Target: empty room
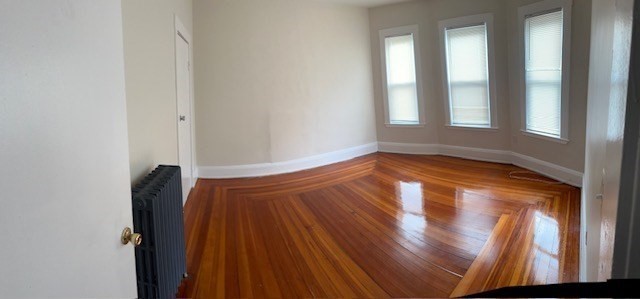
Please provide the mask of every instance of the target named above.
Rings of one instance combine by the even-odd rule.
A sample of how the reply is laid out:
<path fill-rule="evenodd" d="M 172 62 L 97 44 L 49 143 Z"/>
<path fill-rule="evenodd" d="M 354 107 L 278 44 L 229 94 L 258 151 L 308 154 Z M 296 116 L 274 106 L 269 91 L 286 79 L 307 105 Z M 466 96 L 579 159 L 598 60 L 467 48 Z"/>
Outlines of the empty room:
<path fill-rule="evenodd" d="M 0 298 L 193 298 L 580 297 L 637 297 L 640 268 L 639 137 L 640 1 L 630 0 L 99 0 L 0 0 L 0 240 Z"/>

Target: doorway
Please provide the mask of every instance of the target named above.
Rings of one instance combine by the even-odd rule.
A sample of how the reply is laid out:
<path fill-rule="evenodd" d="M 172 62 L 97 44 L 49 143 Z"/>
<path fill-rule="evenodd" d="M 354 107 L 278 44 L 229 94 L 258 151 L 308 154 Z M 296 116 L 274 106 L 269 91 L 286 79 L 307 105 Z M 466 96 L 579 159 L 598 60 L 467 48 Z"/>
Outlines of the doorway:
<path fill-rule="evenodd" d="M 193 98 L 191 57 L 192 49 L 191 44 L 192 40 L 191 35 L 186 29 L 180 20 L 175 16 L 175 45 L 176 67 L 176 91 L 177 113 L 178 141 L 178 160 L 181 168 L 183 197 L 183 204 L 185 203 L 192 188 L 195 184 L 194 172 L 193 137 Z"/>

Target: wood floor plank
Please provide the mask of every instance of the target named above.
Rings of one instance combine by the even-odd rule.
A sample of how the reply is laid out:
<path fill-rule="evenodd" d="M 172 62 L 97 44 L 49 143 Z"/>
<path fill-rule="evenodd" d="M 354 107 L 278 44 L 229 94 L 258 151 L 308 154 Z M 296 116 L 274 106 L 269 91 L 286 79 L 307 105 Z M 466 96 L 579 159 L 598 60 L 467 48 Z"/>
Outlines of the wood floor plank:
<path fill-rule="evenodd" d="M 516 166 L 445 157 L 376 153 L 340 163 L 301 172 L 249 179 L 199 180 L 185 207 L 185 236 L 189 277 L 180 289 L 177 297 L 214 298 L 339 297 L 343 298 L 426 297 L 459 296 L 506 286 L 578 281 L 580 190 L 572 186 L 510 179 L 509 172 L 524 170 Z"/>
<path fill-rule="evenodd" d="M 273 219 L 278 215 L 273 215 L 270 206 L 269 202 L 260 201 L 254 203 L 254 212 L 256 213 L 258 221 L 256 223 L 259 235 L 266 236 L 264 244 L 264 249 L 268 254 L 275 277 L 284 298 L 312 297 L 312 294 L 308 288 L 306 283 L 294 261 L 291 252 L 288 250 L 286 242 L 283 238 L 280 229 Z"/>
<path fill-rule="evenodd" d="M 452 253 L 451 247 L 447 244 L 443 242 L 433 242 L 433 238 L 425 237 L 428 230 L 432 228 L 421 227 L 420 223 L 418 228 L 402 224 L 402 219 L 393 218 L 378 209 L 368 202 L 355 200 L 349 201 L 338 202 L 338 205 L 343 205 L 357 214 L 362 220 L 367 222 L 375 228 L 378 234 L 410 251 L 424 260 L 429 263 L 436 260 L 446 260 L 446 266 L 442 263 L 434 264 L 461 277 L 469 266 L 475 256 L 471 257 L 467 255 L 462 256 Z M 355 199 L 360 197 L 356 192 L 344 186 L 336 186 L 337 189 L 350 198 Z M 397 225 L 400 220 L 400 226 Z M 423 223 L 427 224 L 428 220 Z"/>
<path fill-rule="evenodd" d="M 242 227 L 243 243 L 245 245 L 247 264 L 242 269 L 244 273 L 239 277 L 250 277 L 250 281 L 242 283 L 245 285 L 250 284 L 252 290 L 244 293 L 252 293 L 257 297 L 281 298 L 283 295 L 280 289 L 267 253 L 264 249 L 265 245 L 263 239 L 255 225 L 256 219 L 253 208 L 246 198 L 238 198 L 238 210 Z"/>
<path fill-rule="evenodd" d="M 368 273 L 367 273 L 353 261 L 345 251 L 335 241 L 334 237 L 330 235 L 328 231 L 320 225 L 317 216 L 304 204 L 300 201 L 296 201 L 287 206 L 291 215 L 297 215 L 306 228 L 312 240 L 317 246 L 334 268 L 348 284 L 351 290 L 341 290 L 342 294 L 346 294 L 352 291 L 356 293 L 355 297 L 378 298 L 383 298 L 390 297 L 388 293 L 382 289 L 380 285 L 375 282 Z M 348 294 L 343 297 L 353 297 Z M 334 280 L 338 278 L 330 277 Z"/>
<path fill-rule="evenodd" d="M 287 201 L 274 201 L 271 203 L 273 208 L 277 210 L 279 217 L 275 220 L 281 228 L 287 231 L 281 235 L 287 239 L 288 248 L 293 254 L 296 266 L 302 268 L 299 272 L 304 276 L 311 293 L 313 297 L 337 297 L 342 295 L 339 290 L 347 290 L 348 296 L 355 296 L 355 293 L 349 292 L 349 289 L 344 281 L 333 280 L 330 278 L 340 278 L 333 268 L 326 262 L 326 258 L 322 252 L 318 250 L 314 243 L 310 242 L 309 234 L 306 229 L 295 216 L 287 208 L 291 201 L 297 200 L 292 196 Z"/>
<path fill-rule="evenodd" d="M 324 204 L 317 200 L 307 198 L 307 203 L 323 210 L 321 212 L 325 217 L 326 224 L 334 229 L 332 235 L 344 234 L 345 238 L 341 241 L 351 243 L 355 249 L 366 248 L 366 253 L 356 250 L 349 255 L 356 257 L 359 265 L 368 272 L 377 273 L 383 273 L 379 276 L 374 274 L 373 278 L 380 280 L 404 275 L 405 280 L 394 282 L 396 286 L 406 291 L 403 296 L 410 296 L 416 294 L 421 297 L 441 297 L 449 292 L 449 285 L 455 285 L 460 278 L 434 264 L 423 260 L 378 230 L 369 222 L 363 219 L 354 211 L 342 204 L 338 198 L 342 198 L 334 189 L 323 190 L 326 200 L 333 204 Z M 429 291 L 425 287 L 417 288 L 421 286 L 430 286 Z M 330 210 L 326 207 L 338 207 Z"/>

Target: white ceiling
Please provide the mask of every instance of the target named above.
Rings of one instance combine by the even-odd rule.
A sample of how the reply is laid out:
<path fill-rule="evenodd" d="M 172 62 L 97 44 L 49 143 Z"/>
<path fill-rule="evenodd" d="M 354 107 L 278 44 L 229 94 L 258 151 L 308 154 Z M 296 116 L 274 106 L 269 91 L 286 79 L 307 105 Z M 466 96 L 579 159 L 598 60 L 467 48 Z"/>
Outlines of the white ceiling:
<path fill-rule="evenodd" d="M 319 0 L 317 1 L 322 1 L 338 3 L 357 6 L 366 7 L 374 7 L 389 4 L 397 3 L 401 2 L 412 1 L 410 0 Z"/>

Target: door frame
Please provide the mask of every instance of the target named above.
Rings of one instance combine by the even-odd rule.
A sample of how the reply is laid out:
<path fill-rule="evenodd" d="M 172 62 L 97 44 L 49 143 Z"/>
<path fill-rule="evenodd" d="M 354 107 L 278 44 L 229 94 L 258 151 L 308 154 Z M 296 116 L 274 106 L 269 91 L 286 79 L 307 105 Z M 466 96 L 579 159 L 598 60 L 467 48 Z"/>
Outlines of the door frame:
<path fill-rule="evenodd" d="M 191 189 L 195 186 L 197 180 L 196 163 L 196 157 L 194 153 L 195 147 L 195 121 L 194 98 L 194 87 L 193 56 L 193 40 L 191 32 L 186 28 L 178 16 L 174 14 L 174 64 L 177 68 L 177 44 L 180 38 L 187 42 L 189 50 L 189 86 L 189 91 L 190 121 L 191 125 L 190 129 L 191 151 L 190 153 L 191 157 Z M 178 82 L 177 73 L 177 69 L 175 70 L 176 96 L 176 114 L 177 144 L 176 142 L 177 150 L 177 157 L 178 165 L 180 162 L 180 143 L 179 128 L 178 93 L 177 86 Z"/>
<path fill-rule="evenodd" d="M 637 267 L 640 263 L 640 257 L 636 254 L 640 248 L 640 222 L 637 217 L 640 213 L 640 158 L 640 121 L 636 116 L 640 109 L 640 57 L 638 50 L 640 46 L 640 0 L 635 0 L 633 12 L 633 27 L 628 87 L 624 134 L 622 166 L 616 226 L 612 271 L 612 279 L 640 278 L 640 271 Z"/>

